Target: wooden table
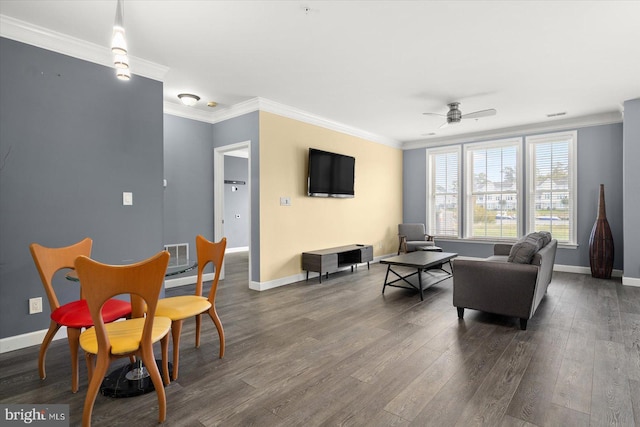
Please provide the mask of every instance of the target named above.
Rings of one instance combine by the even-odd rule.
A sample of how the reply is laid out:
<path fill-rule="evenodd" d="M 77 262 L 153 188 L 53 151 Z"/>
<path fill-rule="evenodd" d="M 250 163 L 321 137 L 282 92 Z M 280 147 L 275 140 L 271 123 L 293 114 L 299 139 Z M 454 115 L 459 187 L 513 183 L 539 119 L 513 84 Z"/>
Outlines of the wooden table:
<path fill-rule="evenodd" d="M 452 272 L 443 269 L 444 264 L 448 263 L 451 270 L 451 260 L 459 254 L 455 253 L 424 251 L 417 251 L 380 260 L 380 263 L 388 265 L 382 292 L 384 294 L 385 288 L 389 286 L 407 289 L 414 289 L 419 291 L 421 300 L 424 300 L 423 289 L 452 277 Z M 392 269 L 392 267 L 406 267 L 416 269 L 412 273 L 403 275 Z M 406 279 L 415 275 L 419 277 L 417 286 Z M 429 279 L 423 283 L 421 272 L 426 272 L 430 274 Z M 389 281 L 389 274 L 390 272 L 397 276 L 396 280 Z M 401 281 L 404 282 L 410 286 L 394 284 Z"/>

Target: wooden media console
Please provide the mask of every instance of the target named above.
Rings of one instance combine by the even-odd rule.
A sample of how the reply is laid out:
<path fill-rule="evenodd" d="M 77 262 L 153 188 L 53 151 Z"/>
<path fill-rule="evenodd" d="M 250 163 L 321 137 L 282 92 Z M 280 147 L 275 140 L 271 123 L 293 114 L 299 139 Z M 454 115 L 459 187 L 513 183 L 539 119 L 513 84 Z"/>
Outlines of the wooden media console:
<path fill-rule="evenodd" d="M 354 244 L 345 246 L 330 248 L 302 253 L 302 269 L 307 271 L 306 280 L 308 280 L 310 271 L 319 273 L 320 284 L 324 273 L 328 279 L 329 272 L 334 272 L 342 268 L 350 266 L 353 272 L 354 265 L 366 262 L 369 269 L 369 262 L 373 260 L 373 246 L 367 245 Z"/>

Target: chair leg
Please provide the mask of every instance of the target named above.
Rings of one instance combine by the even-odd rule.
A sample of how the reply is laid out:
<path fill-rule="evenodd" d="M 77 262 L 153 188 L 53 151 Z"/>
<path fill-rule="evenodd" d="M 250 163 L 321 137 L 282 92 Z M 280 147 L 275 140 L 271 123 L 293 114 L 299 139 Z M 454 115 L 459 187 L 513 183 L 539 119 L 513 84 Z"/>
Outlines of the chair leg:
<path fill-rule="evenodd" d="M 457 309 L 458 317 L 459 319 L 463 319 L 464 313 L 464 307 L 456 307 Z"/>
<path fill-rule="evenodd" d="M 78 391 L 79 385 L 79 365 L 78 361 L 79 339 L 81 333 L 81 329 L 67 327 L 67 334 L 70 350 L 71 355 L 72 373 L 72 392 L 75 393 Z"/>
<path fill-rule="evenodd" d="M 195 347 L 199 349 L 200 344 L 200 340 L 201 322 L 201 314 L 199 314 L 195 316 L 196 325 L 195 334 Z"/>
<path fill-rule="evenodd" d="M 84 405 L 82 423 L 83 427 L 91 427 L 91 422 L 92 412 L 96 397 L 103 379 L 106 373 L 110 363 L 110 359 L 108 354 L 98 354 L 95 369 L 88 387 Z"/>
<path fill-rule="evenodd" d="M 182 319 L 180 320 L 175 320 L 172 322 L 171 329 L 173 345 L 173 371 L 171 379 L 175 381 L 178 377 L 179 361 L 179 352 L 180 338 L 183 321 Z"/>
<path fill-rule="evenodd" d="M 164 387 L 155 359 L 153 352 L 153 344 L 141 347 L 141 354 L 142 360 L 148 371 L 157 394 L 159 409 L 159 423 L 163 423 L 166 418 L 166 396 Z"/>
<path fill-rule="evenodd" d="M 170 379 L 169 371 L 168 366 L 168 357 L 169 337 L 167 333 L 161 340 L 162 365 L 163 371 L 163 377 L 165 385 L 169 385 L 171 380 Z"/>
<path fill-rule="evenodd" d="M 88 375 L 88 381 L 90 382 L 92 378 L 94 371 L 94 365 L 95 367 L 94 360 L 94 355 L 90 353 L 85 352 L 85 359 Z"/>
<path fill-rule="evenodd" d="M 225 337 L 223 327 L 219 317 L 215 309 L 215 306 L 211 305 L 213 306 L 208 310 L 208 313 L 215 325 L 217 329 L 219 335 L 220 345 L 220 350 L 219 357 L 222 358 L 224 357 L 225 347 Z"/>
<path fill-rule="evenodd" d="M 60 328 L 59 324 L 52 320 L 50 324 L 49 328 L 46 334 L 40 347 L 38 365 L 40 378 L 45 380 L 46 376 L 45 362 L 46 354 L 47 350 L 55 335 Z"/>

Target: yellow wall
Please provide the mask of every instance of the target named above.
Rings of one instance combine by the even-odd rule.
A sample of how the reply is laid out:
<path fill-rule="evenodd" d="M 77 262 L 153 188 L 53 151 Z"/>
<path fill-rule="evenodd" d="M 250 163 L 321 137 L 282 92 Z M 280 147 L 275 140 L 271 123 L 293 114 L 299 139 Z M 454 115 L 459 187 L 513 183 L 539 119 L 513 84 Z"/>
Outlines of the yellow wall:
<path fill-rule="evenodd" d="M 358 243 L 374 245 L 374 256 L 390 254 L 397 250 L 397 224 L 402 222 L 402 150 L 267 112 L 260 112 L 260 145 L 259 150 L 260 166 L 260 281 L 265 282 L 301 273 L 301 252 Z M 308 148 L 315 148 L 355 157 L 355 198 L 345 199 L 307 197 Z M 280 199 L 284 196 L 291 198 L 291 207 L 280 206 Z"/>

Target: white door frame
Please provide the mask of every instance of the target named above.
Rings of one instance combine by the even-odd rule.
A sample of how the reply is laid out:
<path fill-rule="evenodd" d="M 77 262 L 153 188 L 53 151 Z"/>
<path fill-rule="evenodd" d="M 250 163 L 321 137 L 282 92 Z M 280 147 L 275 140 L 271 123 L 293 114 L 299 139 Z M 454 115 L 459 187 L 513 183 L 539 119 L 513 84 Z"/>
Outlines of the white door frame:
<path fill-rule="evenodd" d="M 251 284 L 251 221 L 252 217 L 251 212 L 251 140 L 214 148 L 214 241 L 219 241 L 224 235 L 224 156 L 226 152 L 235 151 L 245 149 L 248 151 L 248 164 L 247 185 L 249 201 L 248 208 L 248 233 L 249 237 L 248 266 L 248 284 Z M 224 279 L 224 261 L 221 273 L 221 279 Z"/>

